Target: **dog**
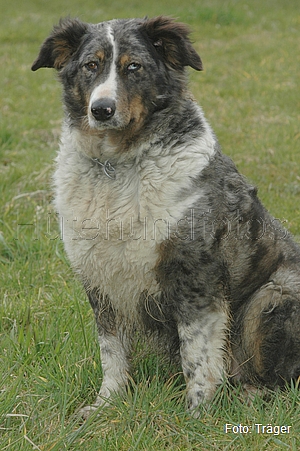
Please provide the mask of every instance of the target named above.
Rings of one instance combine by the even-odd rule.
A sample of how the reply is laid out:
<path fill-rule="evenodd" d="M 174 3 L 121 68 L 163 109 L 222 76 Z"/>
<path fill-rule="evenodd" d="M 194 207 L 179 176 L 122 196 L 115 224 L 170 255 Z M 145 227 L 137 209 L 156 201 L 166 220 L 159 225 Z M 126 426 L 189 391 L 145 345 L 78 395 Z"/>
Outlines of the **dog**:
<path fill-rule="evenodd" d="M 62 19 L 42 45 L 32 69 L 55 68 L 62 84 L 65 116 L 54 178 L 55 207 L 58 212 L 66 252 L 74 270 L 83 284 L 95 315 L 99 338 L 103 376 L 100 392 L 94 404 L 83 409 L 82 414 L 86 417 L 127 385 L 135 336 L 152 338 L 175 360 L 180 360 L 186 384 L 187 407 L 195 415 L 199 405 L 212 399 L 216 389 L 226 375 L 245 384 L 270 387 L 282 386 L 300 376 L 300 249 L 279 221 L 271 216 L 257 197 L 257 190 L 237 170 L 232 160 L 222 153 L 216 137 L 199 106 L 187 89 L 187 66 L 201 72 L 202 62 L 191 42 L 189 27 L 169 17 L 161 16 L 144 19 L 118 19 L 91 25 L 76 19 Z"/>

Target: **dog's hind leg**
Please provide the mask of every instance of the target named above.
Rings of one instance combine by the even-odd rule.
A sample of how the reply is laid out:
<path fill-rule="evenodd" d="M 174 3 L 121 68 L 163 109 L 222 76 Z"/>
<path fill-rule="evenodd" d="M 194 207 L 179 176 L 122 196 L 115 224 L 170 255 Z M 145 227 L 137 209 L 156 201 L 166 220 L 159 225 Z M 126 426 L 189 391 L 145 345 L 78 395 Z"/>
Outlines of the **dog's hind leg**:
<path fill-rule="evenodd" d="M 191 322 L 187 323 L 183 321 L 178 324 L 178 330 L 180 342 L 180 351 L 183 371 L 187 387 L 187 402 L 189 410 L 193 411 L 194 416 L 198 416 L 195 410 L 199 404 L 210 400 L 213 396 L 217 385 L 221 383 L 224 374 L 225 368 L 224 350 L 226 339 L 228 318 L 226 313 L 223 309 L 210 311 L 210 308 L 206 308 L 199 317 Z"/>
<path fill-rule="evenodd" d="M 297 381 L 300 375 L 300 349 L 299 345 L 300 327 L 300 278 L 297 272 L 279 270 L 273 276 L 273 280 L 268 283 L 255 292 L 250 300 L 240 308 L 236 315 L 232 335 L 234 362 L 232 372 L 233 379 L 244 383 L 272 388 L 279 386 L 284 386 L 292 380 Z"/>

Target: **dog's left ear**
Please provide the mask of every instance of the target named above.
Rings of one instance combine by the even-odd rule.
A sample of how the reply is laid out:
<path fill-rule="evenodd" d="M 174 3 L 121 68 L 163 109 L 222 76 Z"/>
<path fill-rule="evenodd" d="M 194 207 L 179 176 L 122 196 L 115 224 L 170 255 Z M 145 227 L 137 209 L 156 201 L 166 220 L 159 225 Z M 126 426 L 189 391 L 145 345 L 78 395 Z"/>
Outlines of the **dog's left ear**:
<path fill-rule="evenodd" d="M 190 31 L 187 25 L 177 22 L 172 18 L 165 16 L 160 16 L 150 19 L 146 19 L 141 26 L 141 32 L 146 34 L 159 55 L 164 59 L 164 61 L 174 69 L 181 69 L 185 66 L 189 66 L 196 70 L 203 70 L 202 62 L 200 57 L 193 47 L 189 38 Z"/>
<path fill-rule="evenodd" d="M 73 54 L 77 49 L 83 36 L 87 33 L 88 25 L 77 19 L 66 18 L 61 20 L 58 25 L 54 27 L 52 32 L 42 45 L 38 56 L 31 68 L 34 72 L 35 71 L 43 67 L 61 69 L 65 66 Z"/>

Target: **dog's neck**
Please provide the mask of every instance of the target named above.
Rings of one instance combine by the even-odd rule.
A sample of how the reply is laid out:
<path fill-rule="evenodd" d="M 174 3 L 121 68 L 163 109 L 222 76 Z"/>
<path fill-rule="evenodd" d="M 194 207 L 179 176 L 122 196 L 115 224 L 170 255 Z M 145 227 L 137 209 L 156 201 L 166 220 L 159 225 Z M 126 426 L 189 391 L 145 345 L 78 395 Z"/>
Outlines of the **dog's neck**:
<path fill-rule="evenodd" d="M 104 173 L 108 178 L 113 180 L 117 178 L 116 177 L 115 169 L 107 159 L 103 164 L 98 158 L 92 158 L 92 161 L 98 164 L 102 169 Z"/>

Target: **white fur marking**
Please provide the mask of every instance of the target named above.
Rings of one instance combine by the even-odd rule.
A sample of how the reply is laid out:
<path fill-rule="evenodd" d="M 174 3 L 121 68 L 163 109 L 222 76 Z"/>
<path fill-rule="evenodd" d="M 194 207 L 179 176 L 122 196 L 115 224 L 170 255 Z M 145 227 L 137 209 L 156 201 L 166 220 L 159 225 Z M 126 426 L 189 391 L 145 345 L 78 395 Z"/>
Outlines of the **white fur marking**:
<path fill-rule="evenodd" d="M 98 100 L 105 97 L 108 97 L 115 100 L 117 93 L 117 79 L 116 62 L 117 50 L 116 45 L 111 27 L 108 27 L 108 36 L 113 48 L 112 50 L 113 56 L 109 75 L 105 82 L 97 86 L 92 93 L 90 98 L 89 111 L 94 101 Z"/>
<path fill-rule="evenodd" d="M 108 295 L 113 305 L 132 321 L 136 319 L 136 305 L 142 291 L 147 290 L 151 295 L 158 292 L 154 269 L 158 258 L 158 244 L 168 238 L 169 230 L 173 231 L 179 221 L 186 220 L 186 213 L 190 218 L 192 206 L 198 203 L 204 194 L 200 189 L 192 189 L 192 177 L 196 177 L 209 163 L 209 158 L 214 152 L 215 140 L 208 125 L 203 118 L 206 129 L 202 136 L 187 144 L 171 148 L 149 144 L 148 156 L 141 158 L 136 167 L 130 168 L 123 165 L 122 154 L 116 162 L 117 179 L 114 183 L 106 177 L 97 177 L 97 184 L 93 177 L 81 177 L 91 169 L 91 159 L 82 156 L 83 152 L 88 155 L 97 155 L 99 141 L 97 137 L 84 137 L 77 131 L 66 126 L 63 131 L 55 176 L 56 188 L 56 207 L 61 217 L 62 235 L 69 258 L 75 266 L 80 262 L 79 271 L 83 277 L 87 276 L 91 287 L 101 287 L 104 294 Z M 190 195 L 180 199 L 180 193 L 190 191 Z M 143 153 L 143 148 L 136 148 L 135 153 Z M 201 108 L 198 114 L 202 116 Z"/>

